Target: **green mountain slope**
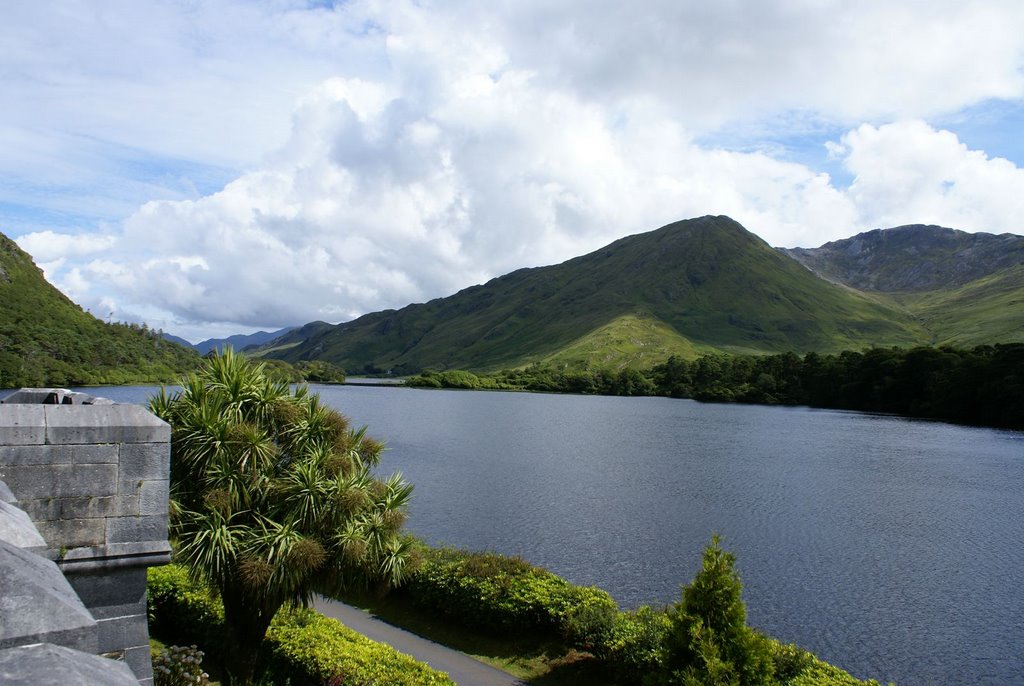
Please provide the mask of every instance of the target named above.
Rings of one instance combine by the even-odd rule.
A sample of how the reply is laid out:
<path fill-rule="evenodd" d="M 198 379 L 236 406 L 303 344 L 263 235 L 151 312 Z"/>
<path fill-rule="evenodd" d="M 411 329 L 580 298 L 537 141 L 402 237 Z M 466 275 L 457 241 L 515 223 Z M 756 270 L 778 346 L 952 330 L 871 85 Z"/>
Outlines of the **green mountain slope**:
<path fill-rule="evenodd" d="M 117 383 L 173 381 L 184 371 L 195 368 L 199 358 L 195 352 L 163 339 L 157 332 L 138 327 L 106 324 L 85 312 L 47 282 L 30 257 L 6 236 L 0 233 L 0 389 L 27 386 L 60 386 Z"/>
<path fill-rule="evenodd" d="M 773 249 L 730 218 L 709 216 L 668 225 L 655 231 L 623 238 L 596 252 L 553 266 L 520 270 L 446 298 L 372 314 L 337 326 L 317 329 L 306 339 L 266 354 L 288 360 L 326 359 L 353 373 L 383 371 L 406 373 L 428 367 L 482 369 L 510 367 L 551 358 L 623 317 L 641 316 L 670 332 L 697 348 L 763 352 L 793 350 L 832 351 L 875 344 L 910 345 L 926 340 L 922 327 L 894 305 L 821 280 L 795 261 Z"/>
<path fill-rule="evenodd" d="M 916 316 L 931 335 L 931 344 L 966 348 L 987 344 L 1024 342 L 1024 265 L 1017 265 L 978 279 L 956 288 L 918 293 L 889 293 L 890 298 Z"/>
<path fill-rule="evenodd" d="M 943 227 L 913 225 L 867 232 L 813 249 L 793 249 L 784 251 L 824 278 L 866 291 L 871 291 L 914 316 L 928 332 L 928 343 L 961 347 L 998 343 L 1024 342 L 1024 236 L 1008 234 L 967 233 Z"/>

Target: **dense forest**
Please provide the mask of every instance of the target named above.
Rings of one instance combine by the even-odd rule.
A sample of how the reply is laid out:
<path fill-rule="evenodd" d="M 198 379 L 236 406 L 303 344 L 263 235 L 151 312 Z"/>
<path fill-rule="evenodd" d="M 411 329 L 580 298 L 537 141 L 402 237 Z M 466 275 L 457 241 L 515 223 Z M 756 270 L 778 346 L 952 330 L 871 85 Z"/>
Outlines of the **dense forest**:
<path fill-rule="evenodd" d="M 920 347 L 908 348 L 874 348 L 859 352 L 848 351 L 838 354 L 706 355 L 690 361 L 675 357 L 649 370 L 557 369 L 539 365 L 482 376 L 463 371 L 426 372 L 409 380 L 409 385 L 424 387 L 485 388 L 612 395 L 661 395 L 705 401 L 796 405 L 886 413 L 1024 430 L 1024 344 L 1000 344 L 967 349 Z"/>

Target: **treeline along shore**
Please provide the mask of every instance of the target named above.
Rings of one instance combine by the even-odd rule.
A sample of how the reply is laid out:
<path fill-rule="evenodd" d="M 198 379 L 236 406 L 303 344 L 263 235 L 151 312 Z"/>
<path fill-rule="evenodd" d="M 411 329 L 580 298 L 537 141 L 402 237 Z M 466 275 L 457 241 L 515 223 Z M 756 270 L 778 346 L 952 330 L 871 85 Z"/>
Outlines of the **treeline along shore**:
<path fill-rule="evenodd" d="M 690 360 L 674 357 L 645 371 L 627 367 L 621 370 L 555 367 L 539 365 L 479 375 L 462 370 L 428 371 L 407 380 L 408 385 L 419 387 L 516 390 L 611 395 L 659 395 L 703 401 L 793 405 L 883 413 L 1010 429 L 1024 429 L 1024 344 L 1014 343 L 959 349 L 949 347 L 873 348 L 859 352 L 756 355 L 709 354 Z"/>

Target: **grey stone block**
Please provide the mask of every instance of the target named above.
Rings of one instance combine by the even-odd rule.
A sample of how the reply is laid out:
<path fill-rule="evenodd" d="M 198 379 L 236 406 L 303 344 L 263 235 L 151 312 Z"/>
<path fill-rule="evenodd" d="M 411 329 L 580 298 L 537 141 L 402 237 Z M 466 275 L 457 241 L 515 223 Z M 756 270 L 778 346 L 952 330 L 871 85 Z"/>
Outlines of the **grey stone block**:
<path fill-rule="evenodd" d="M 45 442 L 46 430 L 45 407 L 41 405 L 2 404 L 0 408 L 0 434 L 3 438 L 3 443 L 7 445 L 41 445 Z"/>
<path fill-rule="evenodd" d="M 149 444 L 126 444 L 121 446 L 119 465 L 119 480 L 126 482 L 133 480 L 154 480 L 169 479 L 170 463 L 170 450 L 169 443 L 153 443 Z"/>
<path fill-rule="evenodd" d="M 60 498 L 46 497 L 47 498 L 29 499 L 25 499 L 18 501 L 17 505 L 27 513 L 33 522 L 39 522 L 51 520 L 55 520 L 60 518 L 62 500 Z"/>
<path fill-rule="evenodd" d="M 82 497 L 61 498 L 60 503 L 60 519 L 76 519 L 99 518 L 117 515 L 120 497 L 116 496 L 104 496 L 98 497 L 86 496 Z"/>
<path fill-rule="evenodd" d="M 130 518 L 126 517 L 107 520 L 106 542 L 109 544 L 142 541 L 162 541 L 167 539 L 168 533 L 168 519 L 166 514 L 162 515 L 147 515 Z"/>
<path fill-rule="evenodd" d="M 49 446 L 53 449 L 59 449 L 66 450 L 75 464 L 118 464 L 120 460 L 120 446 L 116 444 L 87 444 L 83 445 Z"/>
<path fill-rule="evenodd" d="M 60 465 L 0 465 L 0 478 L 6 481 L 19 500 L 72 497 L 116 495 L 117 473 L 117 464 Z"/>
<path fill-rule="evenodd" d="M 99 546 L 68 549 L 57 563 L 66 573 L 84 573 L 98 570 L 105 573 L 123 567 L 134 568 L 161 565 L 169 562 L 170 547 L 167 540 L 153 540 L 106 544 Z"/>
<path fill-rule="evenodd" d="M 124 660 L 138 679 L 140 684 L 151 684 L 153 679 L 151 652 L 148 642 L 147 645 L 129 648 L 124 651 Z"/>
<path fill-rule="evenodd" d="M 0 464 L 11 465 L 39 465 L 85 463 L 93 464 L 102 463 L 116 464 L 119 460 L 119 453 L 117 444 L 100 444 L 98 445 L 64 445 L 60 446 L 46 445 L 0 446 Z"/>
<path fill-rule="evenodd" d="M 68 465 L 6 465 L 0 464 L 0 476 L 9 486 L 20 501 L 25 500 L 52 498 L 56 498 L 64 495 L 60 491 L 63 483 L 69 481 L 72 467 Z"/>
<path fill-rule="evenodd" d="M 20 548 L 35 549 L 45 549 L 47 543 L 40 534 L 26 512 L 15 506 L 5 502 L 0 502 L 0 540 L 4 540 Z"/>
<path fill-rule="evenodd" d="M 96 623 L 63 575 L 53 562 L 0 540 L 0 648 L 43 642 L 52 642 L 89 652 L 95 652 L 97 641 Z"/>
<path fill-rule="evenodd" d="M 106 520 L 101 518 L 91 519 L 74 519 L 66 520 L 58 519 L 35 522 L 40 533 L 47 542 L 50 549 L 57 550 L 84 547 L 100 546 L 105 543 L 106 535 Z"/>
<path fill-rule="evenodd" d="M 68 580 L 87 608 L 97 608 L 131 606 L 138 608 L 132 613 L 145 612 L 146 572 L 144 568 L 130 567 L 117 569 L 99 570 L 83 573 L 67 574 Z M 109 613 L 104 618 L 110 618 Z"/>
<path fill-rule="evenodd" d="M 6 686 L 37 686 L 45 684 L 59 684 L 63 686 L 138 686 L 138 681 L 129 664 L 47 643 L 41 643 L 0 651 L 0 682 Z M 147 678 L 151 678 L 152 672 L 150 667 Z"/>
<path fill-rule="evenodd" d="M 140 515 L 157 515 L 168 516 L 169 502 L 169 482 L 164 480 L 144 481 L 140 488 L 138 505 Z"/>
<path fill-rule="evenodd" d="M 4 481 L 0 481 L 0 501 L 12 504 L 16 502 L 16 498 L 13 493 Z"/>
<path fill-rule="evenodd" d="M 170 426 L 140 406 L 128 404 L 113 404 L 104 406 L 64 405 L 51 405 L 43 406 L 46 424 L 46 443 L 53 444 L 124 443 L 165 443 L 170 441 Z"/>

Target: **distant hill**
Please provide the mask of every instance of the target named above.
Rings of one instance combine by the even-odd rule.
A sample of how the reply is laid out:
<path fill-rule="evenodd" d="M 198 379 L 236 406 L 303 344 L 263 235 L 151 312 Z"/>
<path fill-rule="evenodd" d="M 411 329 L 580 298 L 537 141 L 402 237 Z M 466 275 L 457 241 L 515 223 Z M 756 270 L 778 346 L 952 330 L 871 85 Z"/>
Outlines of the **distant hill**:
<path fill-rule="evenodd" d="M 190 342 L 183 338 L 170 334 L 166 332 L 162 332 L 162 337 L 168 341 L 183 346 L 187 348 L 195 348 Z"/>
<path fill-rule="evenodd" d="M 222 351 L 226 346 L 231 346 L 234 350 L 239 351 L 251 346 L 262 346 L 297 328 L 293 326 L 284 328 L 273 332 L 260 331 L 246 335 L 239 334 L 220 339 L 211 338 L 191 346 L 203 356 L 212 350 Z"/>
<path fill-rule="evenodd" d="M 5 235 L 0 234 L 0 388 L 53 385 L 62 386 L 119 383 L 172 381 L 197 365 L 199 358 L 194 351 L 165 340 L 158 332 L 137 325 L 107 324 L 84 311 L 46 281 L 43 274 L 30 257 Z"/>
<path fill-rule="evenodd" d="M 939 226 L 908 225 L 889 229 L 878 229 L 809 249 L 799 248 L 782 250 L 823 278 L 861 290 L 885 292 L 920 292 L 942 290 L 958 287 L 1008 268 L 1024 264 L 1024 236 L 1008 234 L 969 233 Z"/>
<path fill-rule="evenodd" d="M 335 326 L 318 323 L 304 336 L 293 332 L 287 345 L 281 340 L 263 354 L 291 361 L 321 358 L 343 367 L 349 374 L 382 372 L 407 373 L 427 368 L 497 369 L 543 361 L 614 366 L 651 366 L 675 353 L 690 358 L 703 349 L 739 352 L 832 351 L 875 345 L 911 345 L 927 339 L 926 329 L 895 304 L 823 280 L 728 218 L 711 216 L 674 223 L 651 232 L 625 237 L 595 252 L 554 266 L 519 270 L 445 298 L 372 314 Z"/>
<path fill-rule="evenodd" d="M 811 249 L 796 248 L 784 251 L 823 278 L 868 292 L 872 292 L 913 315 L 928 332 L 927 344 L 964 347 L 1024 341 L 1024 236 L 1009 234 L 970 233 L 937 226 L 912 225 L 871 231 Z"/>

